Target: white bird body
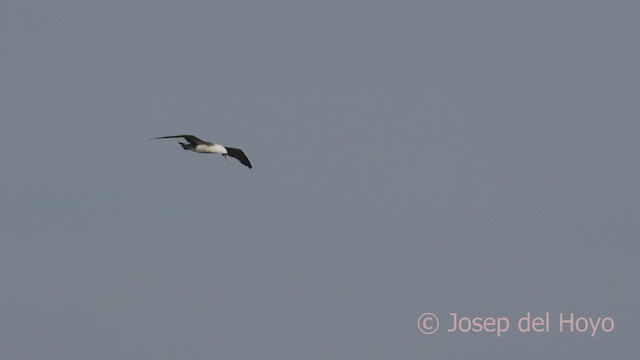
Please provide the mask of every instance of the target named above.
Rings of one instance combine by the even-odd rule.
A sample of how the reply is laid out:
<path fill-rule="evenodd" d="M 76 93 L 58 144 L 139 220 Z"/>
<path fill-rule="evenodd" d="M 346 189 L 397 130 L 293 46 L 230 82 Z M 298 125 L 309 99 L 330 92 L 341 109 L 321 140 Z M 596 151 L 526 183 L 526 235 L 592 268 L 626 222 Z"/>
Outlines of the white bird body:
<path fill-rule="evenodd" d="M 252 166 L 247 156 L 242 150 L 237 148 L 227 147 L 207 141 L 204 141 L 192 135 L 176 135 L 174 136 L 168 136 L 153 138 L 155 139 L 183 138 L 189 143 L 179 143 L 184 150 L 189 150 L 194 152 L 207 154 L 208 153 L 221 154 L 230 164 L 229 157 L 235 158 L 241 163 L 251 169 Z"/>
<path fill-rule="evenodd" d="M 227 149 L 223 146 L 218 144 L 200 144 L 195 146 L 196 147 L 189 149 L 191 150 L 198 153 L 209 153 L 224 154 L 222 155 L 228 154 L 228 153 Z"/>

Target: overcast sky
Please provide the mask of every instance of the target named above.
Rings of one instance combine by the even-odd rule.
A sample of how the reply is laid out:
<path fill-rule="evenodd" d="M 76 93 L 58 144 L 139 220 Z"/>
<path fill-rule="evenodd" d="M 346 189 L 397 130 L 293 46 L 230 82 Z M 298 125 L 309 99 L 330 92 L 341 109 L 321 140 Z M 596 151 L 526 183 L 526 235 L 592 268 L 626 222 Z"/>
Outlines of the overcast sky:
<path fill-rule="evenodd" d="M 305 1 L 283 0 L 174 1 L 164 0 L 56 1 L 0 0 L 0 356 L 5 359 L 421 359 L 634 359 L 638 352 L 640 281 L 640 46 L 640 4 L 636 1 Z M 185 133 L 244 150 L 255 166 L 252 170 L 218 156 L 183 151 L 175 139 L 152 140 L 148 138 Z M 448 333 L 452 311 L 462 316 L 509 317 L 512 328 L 498 339 L 495 333 Z M 559 333 L 558 313 L 612 318 L 616 327 L 611 333 Z M 527 313 L 552 316 L 549 333 L 519 333 L 514 322 Z M 416 326 L 419 315 L 430 311 L 440 317 L 441 327 L 434 335 L 423 335 Z"/>

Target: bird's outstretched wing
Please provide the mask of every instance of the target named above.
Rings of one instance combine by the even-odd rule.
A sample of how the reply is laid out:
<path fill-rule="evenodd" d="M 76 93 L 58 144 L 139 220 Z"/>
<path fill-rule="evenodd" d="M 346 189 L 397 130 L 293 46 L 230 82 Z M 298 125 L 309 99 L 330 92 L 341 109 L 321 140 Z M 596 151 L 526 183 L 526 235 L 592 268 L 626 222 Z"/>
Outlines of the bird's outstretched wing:
<path fill-rule="evenodd" d="M 189 143 L 198 145 L 200 144 L 204 144 L 208 143 L 192 135 L 175 135 L 173 136 L 168 136 L 153 138 L 151 139 L 159 139 L 178 138 L 183 138 Z"/>
<path fill-rule="evenodd" d="M 225 148 L 227 149 L 228 155 L 237 159 L 244 165 L 250 168 L 251 170 L 252 166 L 248 158 L 242 150 L 236 148 L 226 147 Z"/>

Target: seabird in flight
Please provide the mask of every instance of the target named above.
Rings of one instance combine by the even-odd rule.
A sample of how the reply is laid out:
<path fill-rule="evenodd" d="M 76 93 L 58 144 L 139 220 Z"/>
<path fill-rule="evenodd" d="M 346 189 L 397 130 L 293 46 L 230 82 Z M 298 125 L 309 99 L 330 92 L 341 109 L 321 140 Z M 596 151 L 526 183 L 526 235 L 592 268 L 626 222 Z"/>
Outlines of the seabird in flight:
<path fill-rule="evenodd" d="M 153 139 L 183 138 L 189 143 L 187 144 L 180 142 L 180 144 L 184 150 L 190 150 L 199 153 L 211 153 L 220 154 L 230 163 L 228 157 L 230 156 L 235 158 L 247 167 L 252 168 L 250 161 L 242 150 L 237 148 L 226 147 L 221 145 L 210 142 L 204 141 L 192 135 L 177 135 L 173 136 L 168 136 L 153 138 Z"/>

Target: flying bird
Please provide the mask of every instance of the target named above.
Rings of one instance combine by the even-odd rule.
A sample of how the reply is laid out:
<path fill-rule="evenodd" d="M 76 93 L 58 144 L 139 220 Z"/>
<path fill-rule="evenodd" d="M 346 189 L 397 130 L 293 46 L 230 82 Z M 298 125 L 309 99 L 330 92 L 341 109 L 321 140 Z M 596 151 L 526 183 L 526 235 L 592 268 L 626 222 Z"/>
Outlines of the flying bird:
<path fill-rule="evenodd" d="M 153 139 L 183 138 L 188 142 L 187 144 L 180 142 L 179 143 L 184 150 L 190 150 L 199 153 L 211 153 L 220 154 L 230 163 L 231 163 L 228 158 L 230 156 L 237 159 L 244 165 L 251 169 L 252 166 L 249 160 L 243 151 L 237 148 L 227 147 L 207 141 L 204 141 L 192 135 L 175 135 L 173 136 L 168 136 L 153 138 Z"/>

